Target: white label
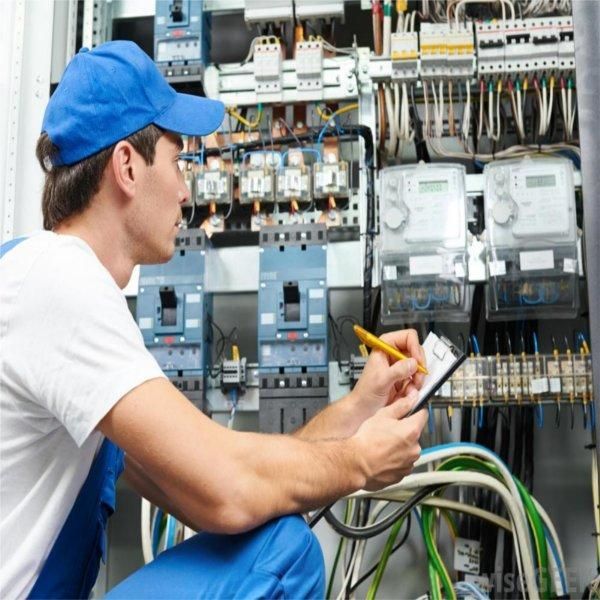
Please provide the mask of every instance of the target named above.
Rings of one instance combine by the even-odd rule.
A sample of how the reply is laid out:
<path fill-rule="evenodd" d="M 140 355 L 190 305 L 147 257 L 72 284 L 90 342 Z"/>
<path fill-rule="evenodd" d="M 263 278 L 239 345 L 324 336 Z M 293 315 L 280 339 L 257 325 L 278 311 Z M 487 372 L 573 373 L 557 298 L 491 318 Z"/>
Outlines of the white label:
<path fill-rule="evenodd" d="M 462 279 L 466 276 L 465 267 L 463 263 L 455 263 L 454 269 L 455 271 L 455 276 Z"/>
<path fill-rule="evenodd" d="M 480 542 L 478 541 L 461 538 L 457 538 L 455 542 L 454 553 L 454 569 L 463 572 L 478 575 L 480 567 Z"/>
<path fill-rule="evenodd" d="M 153 318 L 149 318 L 148 317 L 144 318 L 140 318 L 138 324 L 139 328 L 143 330 L 150 329 L 154 328 L 153 327 Z"/>
<path fill-rule="evenodd" d="M 563 271 L 567 273 L 576 273 L 577 271 L 577 259 L 565 258 L 563 262 Z"/>
<path fill-rule="evenodd" d="M 397 266 L 395 265 L 385 265 L 383 268 L 383 279 L 386 280 L 396 280 L 397 278 Z"/>
<path fill-rule="evenodd" d="M 200 328 L 200 320 L 198 319 L 186 319 L 185 322 L 185 327 L 188 329 Z"/>
<path fill-rule="evenodd" d="M 311 314 L 313 315 L 309 315 L 309 323 L 312 324 L 322 324 L 324 321 L 323 315 L 319 314 Z"/>
<path fill-rule="evenodd" d="M 540 378 L 532 379 L 530 383 L 530 389 L 533 394 L 539 394 L 548 393 L 549 389 L 548 379 L 544 377 Z"/>
<path fill-rule="evenodd" d="M 261 313 L 261 325 L 274 325 L 275 323 L 275 313 Z"/>
<path fill-rule="evenodd" d="M 261 349 L 263 358 L 264 357 L 270 357 L 271 355 L 271 346 L 267 344 L 263 345 L 262 345 Z"/>
<path fill-rule="evenodd" d="M 554 269 L 554 257 L 553 250 L 545 250 L 543 251 L 534 251 L 520 252 L 520 267 L 522 271 L 549 269 Z"/>
<path fill-rule="evenodd" d="M 550 392 L 555 393 L 561 393 L 561 379 L 559 378 L 554 377 L 549 379 L 550 388 Z"/>
<path fill-rule="evenodd" d="M 312 288 L 314 289 L 309 289 L 309 298 L 314 299 L 320 299 L 324 298 L 324 289 L 320 288 Z"/>
<path fill-rule="evenodd" d="M 409 258 L 409 267 L 410 275 L 440 275 L 443 271 L 443 260 L 442 256 L 434 255 L 430 255 L 426 256 L 417 256 Z"/>
<path fill-rule="evenodd" d="M 193 304 L 200 303 L 201 298 L 201 294 L 192 293 L 194 294 L 186 294 L 186 304 Z"/>
<path fill-rule="evenodd" d="M 506 265 L 505 261 L 489 261 L 489 272 L 491 277 L 501 276 L 506 275 Z"/>

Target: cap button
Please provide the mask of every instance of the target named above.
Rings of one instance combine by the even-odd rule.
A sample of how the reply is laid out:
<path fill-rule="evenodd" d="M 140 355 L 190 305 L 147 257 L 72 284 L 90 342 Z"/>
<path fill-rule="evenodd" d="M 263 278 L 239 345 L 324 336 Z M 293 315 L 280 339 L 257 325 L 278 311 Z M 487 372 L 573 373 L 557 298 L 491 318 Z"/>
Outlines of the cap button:
<path fill-rule="evenodd" d="M 79 53 L 89 52 L 89 48 L 86 47 L 82 47 L 79 51 Z"/>

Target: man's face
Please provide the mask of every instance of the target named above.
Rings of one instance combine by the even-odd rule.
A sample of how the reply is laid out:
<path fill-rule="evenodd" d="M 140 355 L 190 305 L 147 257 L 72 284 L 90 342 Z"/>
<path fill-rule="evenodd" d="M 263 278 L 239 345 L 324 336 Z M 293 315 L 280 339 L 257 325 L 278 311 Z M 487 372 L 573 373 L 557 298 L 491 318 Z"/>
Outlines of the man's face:
<path fill-rule="evenodd" d="M 189 198 L 189 192 L 180 169 L 178 159 L 181 148 L 181 137 L 167 132 L 157 141 L 154 163 L 142 170 L 143 175 L 140 181 L 139 194 L 136 193 L 135 206 L 130 223 L 130 227 L 136 246 L 135 250 L 140 259 L 140 264 L 149 264 L 167 262 L 172 256 L 175 249 L 174 241 L 179 229 L 178 225 L 182 218 L 182 206 Z"/>

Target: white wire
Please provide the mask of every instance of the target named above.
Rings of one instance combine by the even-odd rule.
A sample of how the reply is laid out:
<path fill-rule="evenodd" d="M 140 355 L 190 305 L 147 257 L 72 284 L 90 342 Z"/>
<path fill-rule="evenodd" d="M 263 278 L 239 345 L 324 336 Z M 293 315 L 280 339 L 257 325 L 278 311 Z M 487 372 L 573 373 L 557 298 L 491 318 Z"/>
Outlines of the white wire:
<path fill-rule="evenodd" d="M 394 123 L 396 137 L 399 139 L 402 139 L 402 130 L 400 122 L 400 102 L 399 83 L 393 83 L 394 101 Z M 394 153 L 396 150 L 394 147 L 393 149 Z"/>
<path fill-rule="evenodd" d="M 145 564 L 150 563 L 154 558 L 152 550 L 151 533 L 151 505 L 149 501 L 142 497 L 141 500 L 141 529 L 142 551 Z"/>
<path fill-rule="evenodd" d="M 458 28 L 459 24 L 459 14 L 460 10 L 465 4 L 474 3 L 496 3 L 497 0 L 462 0 L 456 5 L 455 12 L 455 23 Z M 500 0 L 502 4 L 502 18 L 506 23 L 506 14 L 505 5 L 508 5 L 511 13 L 511 19 L 514 21 L 516 17 L 515 12 L 514 6 L 511 1 L 507 0 Z"/>
<path fill-rule="evenodd" d="M 484 115 L 483 111 L 484 99 L 484 90 L 485 86 L 480 84 L 480 90 L 479 113 L 479 118 L 477 135 L 477 139 L 480 140 L 482 136 Z"/>
<path fill-rule="evenodd" d="M 466 99 L 464 107 L 463 119 L 462 126 L 462 136 L 465 141 L 468 141 L 469 137 L 471 117 L 471 97 L 470 82 L 467 78 L 465 82 L 466 90 Z"/>
<path fill-rule="evenodd" d="M 540 597 L 536 581 L 535 566 L 528 528 L 522 505 L 519 497 L 513 497 L 506 487 L 494 477 L 476 472 L 460 471 L 462 472 L 445 472 L 421 473 L 408 475 L 401 482 L 385 489 L 392 490 L 416 489 L 431 485 L 470 485 L 489 488 L 499 494 L 505 504 L 511 519 L 515 534 L 514 538 L 515 554 L 519 556 L 518 561 L 520 578 L 525 580 L 527 587 L 529 597 L 536 600 Z"/>
<path fill-rule="evenodd" d="M 496 105 L 496 126 L 497 128 L 494 139 L 495 141 L 499 141 L 501 134 L 500 108 L 501 92 L 500 90 L 497 90 Z"/>
<path fill-rule="evenodd" d="M 388 156 L 392 156 L 395 152 L 397 140 L 397 136 L 396 134 L 397 130 L 394 122 L 393 105 L 391 90 L 389 86 L 384 84 L 384 88 L 385 102 L 387 115 L 389 134 L 389 140 L 387 148 Z"/>

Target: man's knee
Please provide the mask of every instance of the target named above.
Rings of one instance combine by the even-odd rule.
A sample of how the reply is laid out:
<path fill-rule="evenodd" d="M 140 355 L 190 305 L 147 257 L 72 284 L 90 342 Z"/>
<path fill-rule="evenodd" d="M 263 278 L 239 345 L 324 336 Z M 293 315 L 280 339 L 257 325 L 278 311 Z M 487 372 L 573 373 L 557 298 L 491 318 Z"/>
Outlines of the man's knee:
<path fill-rule="evenodd" d="M 255 569 L 270 573 L 279 578 L 285 597 L 294 598 L 323 597 L 325 585 L 325 572 L 323 554 L 318 540 L 303 518 L 298 515 L 292 515 L 276 519 L 267 525 L 270 531 L 255 564 Z"/>

